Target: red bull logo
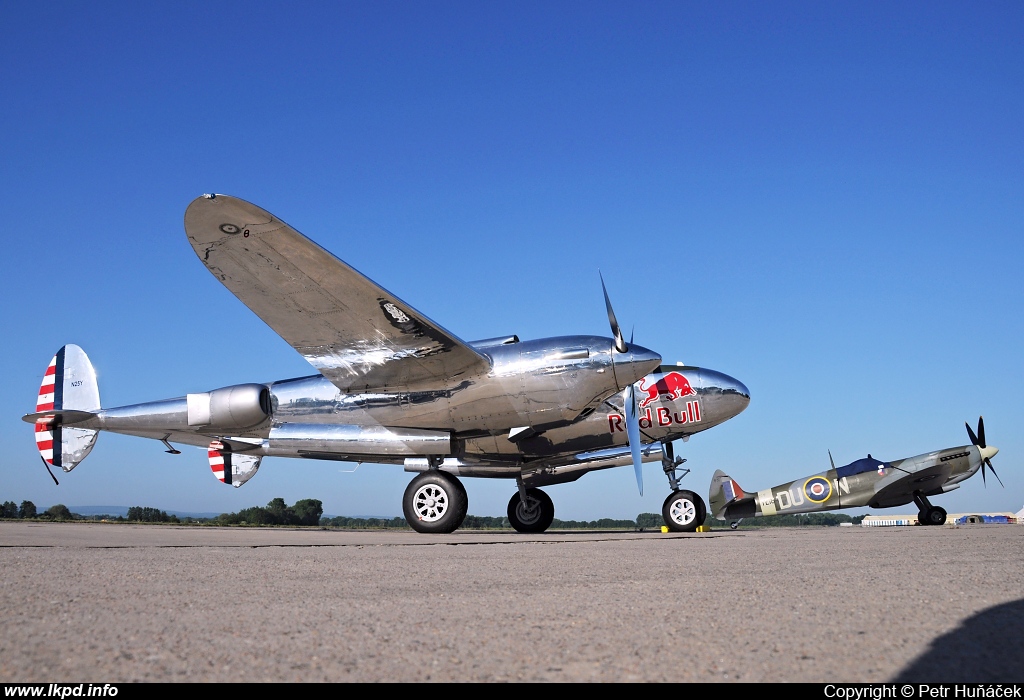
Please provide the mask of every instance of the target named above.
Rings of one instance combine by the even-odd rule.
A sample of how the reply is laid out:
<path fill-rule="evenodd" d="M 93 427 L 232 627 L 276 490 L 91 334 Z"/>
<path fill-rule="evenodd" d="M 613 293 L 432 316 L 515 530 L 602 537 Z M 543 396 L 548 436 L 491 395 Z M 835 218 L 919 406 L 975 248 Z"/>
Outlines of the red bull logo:
<path fill-rule="evenodd" d="M 701 411 L 699 401 L 687 401 L 685 407 L 678 411 L 671 411 L 668 407 L 658 406 L 653 411 L 651 407 L 643 408 L 639 415 L 639 426 L 642 431 L 654 427 L 664 427 L 701 422 Z M 609 422 L 609 433 L 625 432 L 625 421 L 621 414 L 613 413 L 608 416 Z"/>
<path fill-rule="evenodd" d="M 661 397 L 674 401 L 687 396 L 696 395 L 685 375 L 678 372 L 668 372 L 650 386 L 647 386 L 648 377 L 642 379 L 639 389 L 645 396 L 639 403 L 639 408 L 644 409 L 652 402 Z"/>

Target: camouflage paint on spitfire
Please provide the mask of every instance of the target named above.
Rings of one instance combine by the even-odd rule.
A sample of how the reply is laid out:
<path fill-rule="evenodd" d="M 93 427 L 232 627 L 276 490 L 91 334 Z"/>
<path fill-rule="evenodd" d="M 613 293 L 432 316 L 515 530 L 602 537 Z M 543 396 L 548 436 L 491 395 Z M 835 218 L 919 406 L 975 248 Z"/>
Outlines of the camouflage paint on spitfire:
<path fill-rule="evenodd" d="M 998 477 L 990 461 L 999 449 L 985 444 L 984 421 L 980 417 L 977 435 L 966 425 L 972 444 L 950 448 L 893 461 L 878 460 L 870 455 L 845 465 L 753 493 L 744 491 L 736 481 L 721 471 L 716 471 L 710 486 L 709 499 L 712 514 L 718 519 L 736 521 L 746 518 L 784 514 L 797 514 L 857 507 L 888 508 L 913 502 L 919 507 L 919 523 L 927 525 L 942 525 L 946 518 L 946 510 L 931 504 L 928 498 L 959 488 L 959 484 L 981 470 L 984 479 L 986 466 Z"/>

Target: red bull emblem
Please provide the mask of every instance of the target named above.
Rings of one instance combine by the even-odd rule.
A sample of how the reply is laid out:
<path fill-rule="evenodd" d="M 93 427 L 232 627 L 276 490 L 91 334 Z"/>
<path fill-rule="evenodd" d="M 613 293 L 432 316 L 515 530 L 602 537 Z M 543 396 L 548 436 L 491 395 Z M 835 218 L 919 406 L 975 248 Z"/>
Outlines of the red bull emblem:
<path fill-rule="evenodd" d="M 682 373 L 672 371 L 665 374 L 651 385 L 647 386 L 647 376 L 642 380 L 638 390 L 646 395 L 639 403 L 639 408 L 644 409 L 652 402 L 661 397 L 674 401 L 687 396 L 696 395 L 687 378 Z"/>

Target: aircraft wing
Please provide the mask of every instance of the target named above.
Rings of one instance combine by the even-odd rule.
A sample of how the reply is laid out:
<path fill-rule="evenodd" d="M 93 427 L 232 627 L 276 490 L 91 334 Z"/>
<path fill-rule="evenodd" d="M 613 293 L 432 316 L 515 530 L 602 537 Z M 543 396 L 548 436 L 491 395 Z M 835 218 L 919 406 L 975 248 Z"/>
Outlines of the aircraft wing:
<path fill-rule="evenodd" d="M 225 195 L 203 196 L 193 201 L 185 213 L 185 230 L 193 249 L 212 274 L 339 389 L 380 389 L 443 384 L 448 380 L 489 371 L 489 361 L 471 347 L 268 212 L 245 201 Z"/>
<path fill-rule="evenodd" d="M 931 495 L 939 490 L 948 479 L 952 472 L 953 464 L 948 462 L 935 465 L 904 475 L 900 478 L 887 484 L 878 490 L 868 505 L 875 507 L 885 507 L 901 505 L 912 501 L 914 492 L 919 490 L 926 495 Z"/>

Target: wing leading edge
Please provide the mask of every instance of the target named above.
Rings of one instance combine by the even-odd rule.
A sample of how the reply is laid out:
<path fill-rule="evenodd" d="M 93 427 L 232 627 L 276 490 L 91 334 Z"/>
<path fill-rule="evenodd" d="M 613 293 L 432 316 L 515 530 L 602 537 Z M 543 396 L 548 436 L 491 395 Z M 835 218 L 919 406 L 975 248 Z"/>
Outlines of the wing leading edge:
<path fill-rule="evenodd" d="M 265 210 L 242 200 L 224 195 L 205 195 L 194 200 L 185 212 L 185 230 L 194 251 L 214 276 L 339 389 L 395 389 L 412 386 L 435 385 L 489 371 L 489 361 L 470 346 Z"/>

